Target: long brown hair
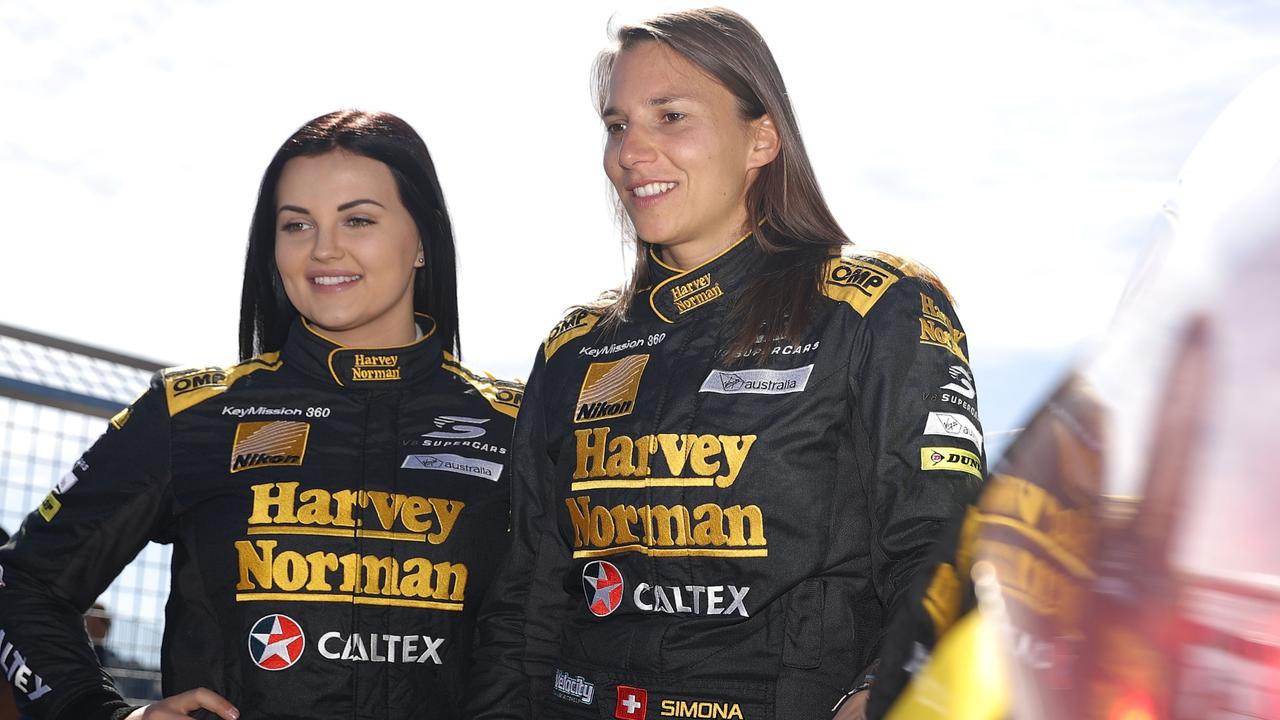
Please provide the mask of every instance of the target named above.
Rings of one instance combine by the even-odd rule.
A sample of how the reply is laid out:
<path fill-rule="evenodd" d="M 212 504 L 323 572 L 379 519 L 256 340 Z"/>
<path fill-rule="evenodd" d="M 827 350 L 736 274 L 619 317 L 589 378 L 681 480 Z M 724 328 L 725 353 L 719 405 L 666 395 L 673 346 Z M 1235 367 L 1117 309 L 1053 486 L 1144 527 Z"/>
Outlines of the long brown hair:
<path fill-rule="evenodd" d="M 803 331 L 820 288 L 825 261 L 850 242 L 826 204 L 809 160 L 781 74 L 763 37 L 744 17 L 728 9 L 715 7 L 662 14 L 642 22 L 620 26 L 614 34 L 615 43 L 598 54 L 593 69 L 596 108 L 603 114 L 613 68 L 619 54 L 643 42 L 662 42 L 720 83 L 736 98 L 741 117 L 748 122 L 769 114 L 778 133 L 780 148 L 777 158 L 762 168 L 748 191 L 746 201 L 750 227 L 758 228 L 753 238 L 770 257 L 764 269 L 753 281 L 730 318 L 737 328 L 723 355 L 730 358 L 748 349 L 761 333 L 766 340 L 781 336 L 793 341 Z M 626 236 L 636 242 L 636 260 L 633 275 L 621 291 L 605 300 L 605 322 L 618 324 L 627 318 L 637 292 L 650 285 L 647 256 L 649 244 L 639 239 L 619 200 L 618 211 Z"/>

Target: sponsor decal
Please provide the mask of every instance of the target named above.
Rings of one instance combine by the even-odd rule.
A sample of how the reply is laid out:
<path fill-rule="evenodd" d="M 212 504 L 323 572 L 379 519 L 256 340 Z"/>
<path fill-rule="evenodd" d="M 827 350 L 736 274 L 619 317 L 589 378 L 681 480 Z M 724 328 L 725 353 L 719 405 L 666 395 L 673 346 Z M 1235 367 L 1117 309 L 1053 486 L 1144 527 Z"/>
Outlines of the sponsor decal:
<path fill-rule="evenodd" d="M 954 324 L 946 313 L 941 310 L 930 296 L 924 293 L 920 293 L 922 309 L 922 313 L 919 319 L 921 331 L 919 342 L 923 344 L 932 345 L 944 348 L 968 365 L 968 360 L 961 347 L 960 342 L 965 337 L 965 333 L 954 328 Z"/>
<path fill-rule="evenodd" d="M 960 365 L 953 365 L 949 367 L 949 374 L 954 381 L 939 387 L 943 390 L 949 390 L 957 393 L 970 400 L 974 400 L 976 393 L 972 380 L 972 375 L 967 367 Z"/>
<path fill-rule="evenodd" d="M 52 690 L 51 686 L 45 682 L 41 676 L 32 671 L 22 653 L 10 642 L 6 640 L 6 633 L 5 629 L 0 629 L 0 671 L 6 680 L 11 683 L 14 689 L 27 695 L 28 699 L 32 701 L 37 700 Z"/>
<path fill-rule="evenodd" d="M 45 498 L 38 507 L 37 511 L 42 518 L 47 522 L 51 522 L 61 509 L 62 504 L 56 491 L 51 491 Z"/>
<path fill-rule="evenodd" d="M 627 356 L 616 361 L 604 363 L 591 363 L 584 378 L 576 405 L 575 422 L 585 422 L 629 415 L 633 410 L 643 372 L 649 358 L 648 354 Z"/>
<path fill-rule="evenodd" d="M 299 466 L 303 464 L 310 425 L 306 422 L 288 421 L 238 422 L 231 454 L 230 473 L 261 467 L 282 466 Z"/>
<path fill-rule="evenodd" d="M 698 391 L 724 394 L 757 394 L 774 395 L 801 392 L 805 389 L 813 368 L 812 364 L 803 367 L 786 370 L 753 369 L 733 371 L 712 370 Z"/>
<path fill-rule="evenodd" d="M 853 259 L 841 259 L 838 264 L 832 266 L 826 277 L 826 283 L 838 289 L 831 293 L 834 297 L 849 303 L 860 314 L 864 316 L 897 279 L 893 274 L 873 264 Z"/>
<path fill-rule="evenodd" d="M 973 453 L 959 448 L 941 447 L 926 447 L 921 449 L 921 469 L 926 471 L 941 470 L 954 470 L 964 472 L 981 479 L 982 475 L 981 460 Z"/>
<path fill-rule="evenodd" d="M 588 495 L 565 499 L 574 533 L 574 558 L 581 558 L 632 552 L 656 556 L 766 557 L 768 553 L 762 510 L 756 505 L 722 507 L 712 503 L 703 503 L 691 509 L 683 505 L 638 505 L 621 504 L 610 507 L 592 504 Z"/>
<path fill-rule="evenodd" d="M 351 380 L 356 381 L 389 381 L 401 379 L 401 370 L 398 355 L 387 355 L 355 353 Z"/>
<path fill-rule="evenodd" d="M 326 659 L 358 662 L 419 664 L 429 662 L 442 665 L 439 650 L 446 639 L 415 635 L 404 636 L 389 634 L 354 634 L 347 636 L 337 632 L 328 632 L 321 636 L 317 644 L 317 651 Z"/>
<path fill-rule="evenodd" d="M 489 418 L 473 418 L 461 416 L 438 416 L 433 422 L 439 430 L 423 434 L 423 438 L 458 440 L 478 438 L 484 436 L 486 432 L 482 425 L 488 422 Z"/>
<path fill-rule="evenodd" d="M 232 406 L 224 406 L 221 415 L 240 418 L 259 416 L 302 416 L 305 411 L 301 408 L 254 406 L 242 407 Z M 313 410 L 324 410 L 324 417 L 328 416 L 328 408 L 314 408 Z M 307 412 L 307 416 L 316 416 L 311 412 Z"/>
<path fill-rule="evenodd" d="M 661 332 L 648 335 L 647 337 L 630 340 L 598 347 L 588 347 L 580 348 L 579 352 L 580 356 L 596 357 L 630 350 L 641 347 L 653 347 L 662 343 L 667 338 L 667 333 Z"/>
<path fill-rule="evenodd" d="M 504 468 L 502 464 L 480 459 L 468 458 L 453 454 L 439 454 L 413 455 L 406 456 L 400 468 L 415 469 L 436 470 L 461 474 L 482 478 L 497 482 Z"/>
<path fill-rule="evenodd" d="M 805 354 L 816 350 L 820 347 L 821 341 L 816 341 L 793 345 L 785 343 L 786 337 L 780 335 L 773 338 L 767 344 L 764 335 L 758 335 L 749 349 L 735 353 L 733 358 L 756 357 L 765 352 L 765 347 L 770 345 L 769 354 L 773 356 L 788 356 Z"/>
<path fill-rule="evenodd" d="M 710 272 L 695 279 L 673 287 L 670 289 L 672 299 L 679 313 L 683 314 L 723 296 L 723 290 L 718 283 L 713 283 Z"/>
<path fill-rule="evenodd" d="M 665 433 L 639 436 L 611 435 L 611 427 L 575 430 L 576 462 L 571 490 L 665 486 L 710 487 L 727 488 L 734 484 L 758 436 L 754 435 L 725 435 Z"/>
<path fill-rule="evenodd" d="M 923 435 L 942 435 L 964 439 L 974 443 L 980 451 L 983 446 L 983 437 L 981 433 L 969 418 L 961 414 L 942 412 L 929 412 Z"/>
<path fill-rule="evenodd" d="M 205 371 L 178 378 L 173 381 L 170 390 L 173 397 L 178 397 L 188 393 L 208 387 L 225 385 L 227 377 L 226 373 L 221 371 Z"/>
<path fill-rule="evenodd" d="M 598 560 L 586 564 L 582 573 L 584 591 L 590 612 L 598 617 L 604 617 L 613 613 L 620 605 L 624 589 L 624 581 L 617 567 L 608 561 Z"/>
<path fill-rule="evenodd" d="M 708 719 L 741 719 L 744 717 L 739 703 L 698 700 L 679 700 L 665 699 L 660 702 L 660 717 Z"/>
<path fill-rule="evenodd" d="M 657 613 L 711 615 L 729 615 L 735 613 L 743 617 L 750 617 L 745 605 L 746 594 L 750 591 L 750 586 L 716 585 L 655 586 L 640 582 L 633 593 L 633 602 L 642 610 Z"/>
<path fill-rule="evenodd" d="M 925 397 L 926 401 L 939 401 L 949 403 L 957 406 L 969 413 L 972 418 L 978 418 L 978 413 L 977 408 L 965 398 L 955 393 L 949 392 L 943 392 L 930 394 Z"/>
<path fill-rule="evenodd" d="M 647 711 L 647 690 L 623 685 L 616 686 L 617 696 L 615 711 L 615 719 L 620 720 L 645 720 Z"/>
<path fill-rule="evenodd" d="M 553 328 L 543 345 L 545 358 L 549 359 L 558 349 L 568 342 L 589 332 L 599 319 L 598 315 L 592 314 L 584 309 L 577 309 L 566 316 Z"/>
<path fill-rule="evenodd" d="M 306 554 L 284 548 L 276 538 L 235 541 L 239 567 L 236 601 L 300 600 L 383 605 L 462 611 L 469 571 L 466 564 L 408 556 L 401 552 L 385 557 L 348 553 L 340 555 L 309 547 Z M 466 504 L 461 501 L 379 491 L 307 489 L 300 491 L 298 481 L 253 485 L 253 511 L 247 521 L 247 535 L 275 536 L 363 537 L 437 545 L 445 543 Z"/>
<path fill-rule="evenodd" d="M 76 461 L 72 469 L 67 472 L 58 482 L 52 491 L 58 495 L 64 494 L 74 486 L 80 479 L 75 470 L 87 473 L 89 466 L 83 457 Z"/>
<path fill-rule="evenodd" d="M 251 660 L 260 668 L 271 671 L 278 671 L 286 669 L 296 664 L 302 655 L 305 648 L 305 636 L 299 624 L 290 617 L 280 614 L 272 614 L 259 619 L 250 630 L 248 644 Z"/>
<path fill-rule="evenodd" d="M 561 670 L 557 669 L 554 677 L 553 692 L 557 697 L 590 706 L 594 702 L 595 685 L 582 676 L 572 676 Z"/>

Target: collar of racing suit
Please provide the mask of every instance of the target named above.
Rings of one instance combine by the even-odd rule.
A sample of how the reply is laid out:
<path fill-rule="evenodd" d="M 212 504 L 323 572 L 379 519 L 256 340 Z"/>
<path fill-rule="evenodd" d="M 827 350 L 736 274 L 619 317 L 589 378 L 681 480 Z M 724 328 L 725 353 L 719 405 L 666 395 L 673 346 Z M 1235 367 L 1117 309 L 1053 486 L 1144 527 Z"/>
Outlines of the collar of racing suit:
<path fill-rule="evenodd" d="M 383 347 L 364 347 L 344 346 L 324 336 L 319 329 L 300 317 L 294 321 L 282 350 L 282 356 L 286 363 L 319 380 L 354 389 L 393 389 L 399 386 L 410 386 L 426 380 L 440 370 L 443 360 L 441 339 L 434 318 L 417 312 L 415 319 L 422 335 L 406 345 Z"/>
<path fill-rule="evenodd" d="M 659 257 L 654 246 L 648 248 L 649 275 L 655 282 L 649 294 L 649 304 L 658 318 L 668 323 L 674 323 L 697 313 L 705 308 L 719 305 L 739 292 L 757 271 L 765 255 L 752 233 L 748 233 L 713 258 L 689 270 L 680 270 L 664 263 Z"/>

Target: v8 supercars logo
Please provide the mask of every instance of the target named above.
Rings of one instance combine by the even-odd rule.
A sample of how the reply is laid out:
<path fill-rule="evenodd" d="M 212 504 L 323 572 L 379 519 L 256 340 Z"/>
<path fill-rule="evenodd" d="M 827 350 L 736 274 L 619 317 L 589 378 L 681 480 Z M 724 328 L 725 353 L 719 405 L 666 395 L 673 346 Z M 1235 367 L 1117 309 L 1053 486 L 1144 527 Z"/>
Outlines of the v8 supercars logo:
<path fill-rule="evenodd" d="M 249 653 L 254 664 L 263 669 L 271 671 L 283 670 L 292 666 L 301 658 L 305 644 L 304 633 L 296 621 L 286 615 L 275 614 L 264 617 L 257 621 L 249 633 Z"/>

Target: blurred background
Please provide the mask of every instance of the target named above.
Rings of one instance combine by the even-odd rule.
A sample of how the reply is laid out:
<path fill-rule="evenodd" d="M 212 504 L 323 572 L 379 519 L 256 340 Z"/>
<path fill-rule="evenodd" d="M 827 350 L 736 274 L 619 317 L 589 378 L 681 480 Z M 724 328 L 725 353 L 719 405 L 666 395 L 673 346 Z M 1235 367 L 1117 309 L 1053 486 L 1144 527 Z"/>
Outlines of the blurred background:
<path fill-rule="evenodd" d="M 459 241 L 463 360 L 502 376 L 525 376 L 538 343 L 566 308 L 622 281 L 627 263 L 600 162 L 603 132 L 590 100 L 589 67 L 611 24 L 688 3 L 478 3 L 163 1 L 45 3 L 5 0 L 0 3 L 0 203 L 5 213 L 5 275 L 0 294 L 0 527 L 12 531 L 104 426 L 102 416 L 138 394 L 151 366 L 234 362 L 244 242 L 261 172 L 279 144 L 303 121 L 340 107 L 389 110 L 416 126 L 435 157 Z M 769 42 L 786 79 L 819 179 L 836 215 L 856 243 L 920 259 L 938 273 L 954 294 L 969 341 L 992 462 L 1063 372 L 1105 329 L 1188 152 L 1231 98 L 1280 58 L 1280 6 L 1248 0 L 1165 0 L 846 3 L 749 1 L 725 3 L 753 21 Z M 150 547 L 103 599 L 115 619 L 108 643 L 128 658 L 155 664 L 167 579 L 167 548 Z"/>

